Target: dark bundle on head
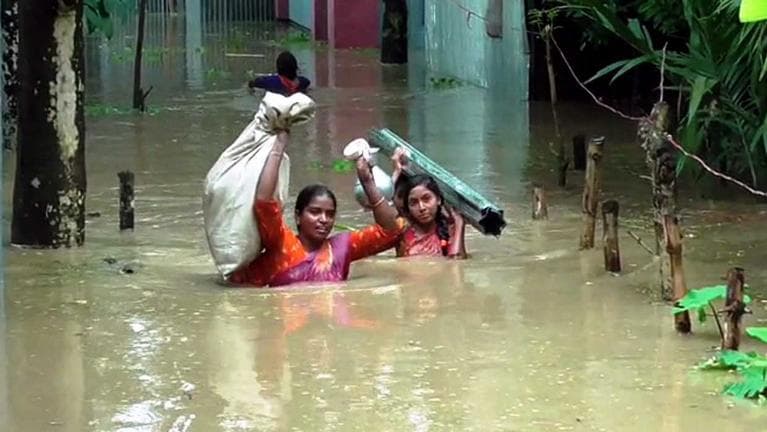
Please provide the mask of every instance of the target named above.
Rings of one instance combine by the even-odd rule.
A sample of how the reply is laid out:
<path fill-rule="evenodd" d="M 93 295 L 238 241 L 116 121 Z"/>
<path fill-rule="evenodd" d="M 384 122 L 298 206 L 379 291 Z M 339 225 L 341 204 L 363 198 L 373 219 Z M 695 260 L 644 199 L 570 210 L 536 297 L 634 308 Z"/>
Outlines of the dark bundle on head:
<path fill-rule="evenodd" d="M 283 51 L 277 58 L 276 63 L 277 73 L 282 76 L 286 78 L 294 81 L 297 77 L 298 66 L 296 58 L 289 51 Z"/>
<path fill-rule="evenodd" d="M 409 207 L 407 201 L 413 188 L 419 186 L 423 186 L 435 194 L 440 201 L 435 217 L 435 222 L 438 236 L 441 241 L 441 246 L 443 255 L 447 255 L 450 236 L 449 231 L 449 222 L 444 210 L 444 198 L 436 181 L 431 176 L 420 174 L 409 176 L 403 183 L 403 194 L 405 205 L 405 209 L 410 220 L 414 220 L 409 211 Z M 397 190 L 395 184 L 395 191 Z"/>

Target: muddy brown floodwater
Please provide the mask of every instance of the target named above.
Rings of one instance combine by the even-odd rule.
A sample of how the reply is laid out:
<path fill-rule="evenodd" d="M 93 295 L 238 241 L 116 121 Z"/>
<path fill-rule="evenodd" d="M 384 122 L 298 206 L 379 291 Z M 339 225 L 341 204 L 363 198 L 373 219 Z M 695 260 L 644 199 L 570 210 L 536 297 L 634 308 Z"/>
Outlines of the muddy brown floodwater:
<path fill-rule="evenodd" d="M 649 186 L 639 177 L 645 170 L 632 125 L 585 105 L 562 105 L 563 131 L 607 136 L 604 195 L 621 201 L 623 275 L 604 274 L 601 249 L 579 253 L 581 173 L 570 172 L 571 187 L 557 191 L 547 142 L 552 132 L 547 107 L 476 88 L 432 89 L 417 62 L 405 68 L 379 66 L 375 53 L 311 48 L 296 50 L 304 67 L 310 61 L 319 110 L 315 121 L 295 132 L 288 151 L 293 161 L 292 192 L 311 181 L 330 184 L 340 194 L 339 222 L 357 227 L 371 221 L 352 199 L 353 175 L 321 168 L 338 158 L 344 145 L 371 127 L 389 126 L 504 207 L 510 224 L 499 240 L 468 232 L 468 262 L 396 261 L 388 254 L 353 265 L 353 278 L 344 285 L 281 290 L 231 289 L 218 285 L 204 240 L 201 216 L 202 181 L 211 164 L 247 123 L 258 103 L 240 87 L 247 69 L 268 73 L 275 49 L 256 45 L 268 60 L 219 57 L 230 76 L 196 85 L 184 73 L 183 55 L 148 75 L 158 89 L 149 102 L 164 108 L 157 114 L 91 116 L 87 125 L 88 211 L 101 213 L 87 220 L 87 245 L 76 250 L 42 251 L 5 247 L 5 331 L 0 336 L 0 431 L 620 431 L 767 430 L 766 408 L 724 397 L 719 393 L 732 374 L 696 372 L 692 366 L 712 353 L 719 340 L 713 323 L 695 324 L 695 334 L 685 338 L 674 333 L 669 306 L 655 300 L 653 260 L 625 232 L 626 227 L 649 240 Z M 730 265 L 744 266 L 756 300 L 747 325 L 765 325 L 767 207 L 734 192 L 686 182 L 679 195 L 684 214 L 686 271 L 690 287 L 716 284 Z M 136 232 L 118 232 L 117 171 L 136 171 Z M 90 103 L 113 104 L 130 97 L 128 85 L 105 84 L 126 75 L 127 63 L 103 76 L 104 68 L 90 72 Z M 549 222 L 530 222 L 530 182 L 543 182 L 550 191 Z M 13 155 L 5 153 L 5 228 L 8 233 Z M 767 351 L 750 340 L 742 349 Z M 217 53 L 213 36 L 205 53 Z"/>

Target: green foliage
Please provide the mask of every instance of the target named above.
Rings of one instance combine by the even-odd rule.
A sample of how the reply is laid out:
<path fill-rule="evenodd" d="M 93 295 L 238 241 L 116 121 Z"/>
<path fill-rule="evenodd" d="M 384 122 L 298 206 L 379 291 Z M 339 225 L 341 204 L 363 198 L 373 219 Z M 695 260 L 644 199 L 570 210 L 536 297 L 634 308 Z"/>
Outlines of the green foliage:
<path fill-rule="evenodd" d="M 87 104 L 84 108 L 85 114 L 90 117 L 98 118 L 99 117 L 109 117 L 130 115 L 139 113 L 138 111 L 131 108 L 102 104 Z M 152 115 L 156 115 L 169 108 L 163 108 L 153 107 L 147 109 L 146 114 Z"/>
<path fill-rule="evenodd" d="M 577 19 L 593 24 L 629 44 L 639 55 L 605 67 L 594 76 L 591 80 L 612 74 L 613 80 L 642 64 L 653 64 L 659 71 L 663 63 L 668 86 L 683 91 L 686 109 L 677 134 L 688 151 L 701 154 L 712 164 L 726 159 L 728 165 L 725 169 L 731 174 L 750 177 L 752 184 L 757 184 L 759 173 L 767 170 L 767 51 L 767 21 L 744 25 L 738 22 L 738 0 L 688 0 L 678 1 L 656 0 L 630 3 L 637 13 L 631 18 L 626 9 L 617 7 L 614 1 L 598 0 L 560 0 Z M 664 54 L 663 43 L 653 40 L 649 28 L 669 41 L 686 40 L 685 48 L 679 51 L 669 50 Z M 679 170 L 685 167 L 686 157 L 679 160 Z"/>
<path fill-rule="evenodd" d="M 454 78 L 448 77 L 431 77 L 430 80 L 431 86 L 435 89 L 450 89 L 460 87 L 464 84 L 461 81 Z"/>
<path fill-rule="evenodd" d="M 767 344 L 767 327 L 750 327 L 746 329 L 746 334 Z"/>
<path fill-rule="evenodd" d="M 710 307 L 711 303 L 716 300 L 726 299 L 726 285 L 717 285 L 703 288 L 690 290 L 683 298 L 679 300 L 678 305 L 673 308 L 673 313 L 676 314 L 688 311 L 693 311 L 697 313 L 701 322 L 705 321 L 706 308 Z M 744 294 L 744 303 L 749 304 L 752 300 L 750 296 Z"/>
<path fill-rule="evenodd" d="M 725 394 L 744 399 L 751 399 L 767 397 L 767 358 L 763 358 L 761 362 L 763 366 L 753 365 L 741 368 L 738 370 L 742 378 L 739 382 L 728 384 L 724 389 Z"/>
<path fill-rule="evenodd" d="M 219 81 L 228 79 L 231 75 L 231 73 L 227 71 L 220 69 L 215 68 L 211 68 L 206 71 L 206 75 L 205 77 L 207 81 L 215 83 Z"/>
<path fill-rule="evenodd" d="M 114 29 L 113 20 L 115 15 L 126 12 L 131 11 L 134 5 L 133 3 L 126 0 L 84 0 L 84 15 L 87 29 L 89 33 L 101 33 L 108 39 L 112 38 Z"/>
<path fill-rule="evenodd" d="M 748 353 L 743 353 L 738 351 L 726 350 L 718 353 L 712 358 L 698 365 L 698 368 L 702 370 L 733 370 L 744 367 L 750 366 L 756 359 L 763 359 L 763 357 L 756 353 L 752 352 Z"/>
<path fill-rule="evenodd" d="M 355 166 L 354 162 L 343 159 L 338 159 L 333 161 L 328 165 L 324 164 L 320 161 L 312 161 L 308 163 L 308 168 L 314 170 L 326 170 L 331 171 L 337 173 L 346 173 L 351 172 L 355 170 Z"/>
<path fill-rule="evenodd" d="M 283 47 L 299 48 L 300 47 L 310 47 L 314 42 L 312 35 L 306 32 L 302 31 L 292 31 L 279 37 L 272 42 L 272 45 Z"/>

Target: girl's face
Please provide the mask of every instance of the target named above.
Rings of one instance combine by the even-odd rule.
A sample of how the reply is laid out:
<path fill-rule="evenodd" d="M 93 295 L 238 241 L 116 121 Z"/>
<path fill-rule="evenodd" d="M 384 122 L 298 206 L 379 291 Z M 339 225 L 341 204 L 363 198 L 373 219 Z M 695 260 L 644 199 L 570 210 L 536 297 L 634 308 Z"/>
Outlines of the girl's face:
<path fill-rule="evenodd" d="M 422 225 L 429 225 L 435 222 L 439 207 L 441 203 L 441 199 L 432 191 L 423 185 L 419 185 L 412 188 L 408 197 L 407 205 L 409 213 L 414 221 Z"/>

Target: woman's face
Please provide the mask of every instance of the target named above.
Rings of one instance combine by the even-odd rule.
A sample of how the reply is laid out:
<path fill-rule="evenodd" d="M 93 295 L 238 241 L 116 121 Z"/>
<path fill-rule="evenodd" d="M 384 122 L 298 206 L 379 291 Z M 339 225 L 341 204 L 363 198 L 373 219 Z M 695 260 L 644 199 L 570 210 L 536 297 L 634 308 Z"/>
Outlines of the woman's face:
<path fill-rule="evenodd" d="M 315 196 L 303 210 L 297 215 L 299 232 L 308 240 L 319 243 L 327 239 L 331 232 L 334 226 L 336 209 L 332 198 L 325 194 Z"/>
<path fill-rule="evenodd" d="M 414 221 L 420 224 L 425 225 L 431 224 L 435 221 L 438 209 L 441 202 L 440 198 L 433 192 L 425 186 L 419 185 L 412 188 L 409 195 L 407 204 L 409 212 Z"/>

